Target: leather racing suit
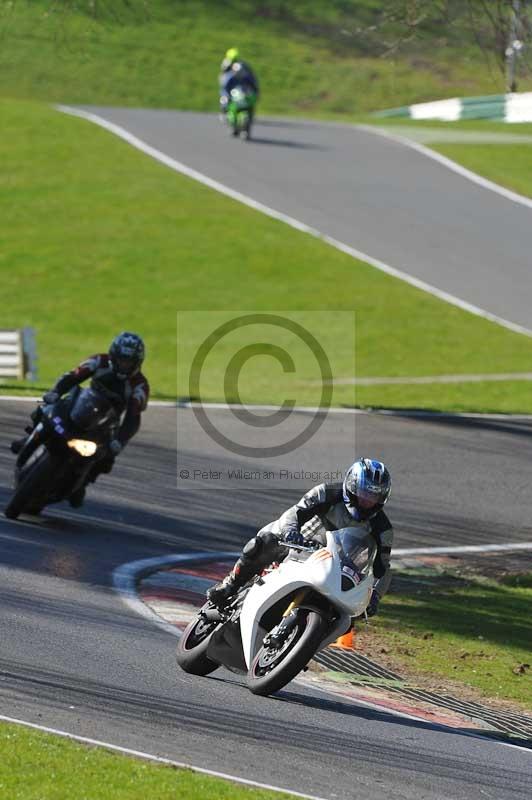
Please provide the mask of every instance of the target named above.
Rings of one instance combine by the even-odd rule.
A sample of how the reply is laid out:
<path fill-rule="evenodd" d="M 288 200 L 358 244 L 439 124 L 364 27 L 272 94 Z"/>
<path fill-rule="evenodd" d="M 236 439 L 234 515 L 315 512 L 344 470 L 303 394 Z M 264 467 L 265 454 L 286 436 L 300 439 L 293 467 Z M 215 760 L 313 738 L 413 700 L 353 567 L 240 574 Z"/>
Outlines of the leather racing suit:
<path fill-rule="evenodd" d="M 347 510 L 343 500 L 342 482 L 317 485 L 305 494 L 295 505 L 291 507 L 278 519 L 262 528 L 244 547 L 241 555 L 229 575 L 219 587 L 224 583 L 237 589 L 272 563 L 282 561 L 288 553 L 288 546 L 282 542 L 294 541 L 300 533 L 305 540 L 312 540 L 325 545 L 325 531 L 332 531 L 347 527 L 362 527 L 374 538 L 378 551 L 372 568 L 376 579 L 374 584 L 375 608 L 379 598 L 388 590 L 391 582 L 390 558 L 393 541 L 393 529 L 387 516 L 381 508 L 367 521 L 356 522 Z M 217 586 L 209 594 L 215 603 Z"/>
<path fill-rule="evenodd" d="M 141 414 L 147 407 L 150 391 L 148 381 L 140 371 L 126 378 L 119 378 L 113 370 L 109 354 L 105 353 L 91 356 L 74 369 L 62 375 L 50 391 L 62 395 L 89 378 L 106 389 L 114 399 L 114 404 L 122 419 L 114 438 L 119 442 L 118 450 L 124 447 L 140 428 Z M 116 455 L 109 451 L 107 455 L 94 463 L 86 479 L 86 483 L 93 483 L 99 475 L 111 472 Z M 40 406 L 31 415 L 34 427 L 39 421 L 42 411 Z M 25 437 L 13 444 L 20 446 L 25 442 Z M 29 427 L 25 429 L 29 434 L 33 428 Z"/>
<path fill-rule="evenodd" d="M 77 385 L 90 378 L 100 384 L 107 390 L 116 395 L 118 408 L 121 413 L 125 412 L 116 437 L 123 447 L 140 430 L 141 414 L 147 407 L 150 391 L 148 381 L 140 371 L 124 379 L 118 377 L 113 370 L 109 354 L 97 354 L 90 357 L 73 370 L 66 373 L 58 379 L 51 391 L 57 392 L 61 396 Z"/>

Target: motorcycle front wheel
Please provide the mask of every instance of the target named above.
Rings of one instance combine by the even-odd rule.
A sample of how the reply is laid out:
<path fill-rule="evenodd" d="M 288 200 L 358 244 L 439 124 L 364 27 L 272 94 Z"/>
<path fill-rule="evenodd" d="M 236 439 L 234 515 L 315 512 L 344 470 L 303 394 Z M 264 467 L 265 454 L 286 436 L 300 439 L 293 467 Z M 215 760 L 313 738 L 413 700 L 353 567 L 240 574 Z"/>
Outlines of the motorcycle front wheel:
<path fill-rule="evenodd" d="M 261 647 L 254 659 L 247 675 L 247 684 L 252 693 L 262 696 L 266 696 L 282 688 L 294 678 L 306 665 L 316 652 L 325 635 L 328 626 L 324 618 L 318 612 L 307 609 L 300 608 L 296 625 L 288 635 L 286 641 L 279 647 Z"/>
<path fill-rule="evenodd" d="M 28 470 L 16 488 L 12 497 L 4 511 L 5 516 L 10 519 L 16 519 L 24 511 L 35 511 L 38 506 L 39 512 L 45 504 L 35 500 L 36 495 L 43 496 L 43 490 L 51 475 L 52 469 L 51 458 L 49 453 L 46 450 L 42 455 Z"/>
<path fill-rule="evenodd" d="M 185 672 L 202 676 L 206 676 L 218 668 L 219 664 L 208 658 L 206 654 L 210 638 L 220 623 L 207 620 L 199 615 L 185 628 L 177 646 L 176 657 L 177 663 Z M 209 603 L 208 607 L 212 608 Z"/>

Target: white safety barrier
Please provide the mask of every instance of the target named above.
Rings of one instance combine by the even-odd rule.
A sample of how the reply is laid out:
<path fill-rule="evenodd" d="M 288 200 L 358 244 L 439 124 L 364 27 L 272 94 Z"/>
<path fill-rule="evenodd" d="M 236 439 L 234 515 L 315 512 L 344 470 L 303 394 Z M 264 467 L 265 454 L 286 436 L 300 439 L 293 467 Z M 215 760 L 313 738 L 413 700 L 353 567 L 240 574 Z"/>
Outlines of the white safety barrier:
<path fill-rule="evenodd" d="M 532 122 L 532 91 L 523 93 L 511 93 L 503 95 L 493 95 L 476 97 L 454 98 L 410 105 L 393 109 L 388 109 L 376 114 L 381 117 L 405 117 L 417 120 L 433 120 L 452 121 L 468 119 L 486 119 L 517 123 Z"/>
<path fill-rule="evenodd" d="M 21 380 L 37 380 L 35 332 L 31 327 L 15 330 L 0 330 L 0 378 L 6 377 Z"/>

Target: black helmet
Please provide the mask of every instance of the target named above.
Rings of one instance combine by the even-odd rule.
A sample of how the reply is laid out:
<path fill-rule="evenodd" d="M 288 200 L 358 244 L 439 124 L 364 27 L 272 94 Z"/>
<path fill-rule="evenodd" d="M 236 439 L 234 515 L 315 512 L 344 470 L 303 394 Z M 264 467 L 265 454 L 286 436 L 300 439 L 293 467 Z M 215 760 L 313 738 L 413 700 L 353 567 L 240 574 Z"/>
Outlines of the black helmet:
<path fill-rule="evenodd" d="M 109 351 L 112 368 L 119 378 L 125 379 L 139 371 L 145 356 L 145 349 L 143 341 L 139 335 L 129 332 L 122 332 L 112 341 Z"/>
<path fill-rule="evenodd" d="M 357 461 L 347 470 L 343 484 L 343 499 L 349 514 L 357 521 L 362 521 L 368 519 L 376 514 L 388 500 L 391 489 L 391 477 L 389 471 L 382 462 L 366 458 L 362 458 Z"/>

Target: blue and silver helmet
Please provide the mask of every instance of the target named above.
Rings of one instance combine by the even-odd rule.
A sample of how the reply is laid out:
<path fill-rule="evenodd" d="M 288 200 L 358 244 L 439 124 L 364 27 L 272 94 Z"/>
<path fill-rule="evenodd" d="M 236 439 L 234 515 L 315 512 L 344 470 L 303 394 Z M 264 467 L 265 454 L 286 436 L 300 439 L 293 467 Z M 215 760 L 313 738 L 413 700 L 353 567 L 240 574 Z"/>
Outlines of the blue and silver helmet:
<path fill-rule="evenodd" d="M 381 461 L 365 458 L 361 458 L 352 465 L 346 472 L 343 483 L 343 500 L 350 515 L 357 521 L 367 520 L 378 512 L 388 500 L 391 489 L 391 477 L 387 468 Z"/>

